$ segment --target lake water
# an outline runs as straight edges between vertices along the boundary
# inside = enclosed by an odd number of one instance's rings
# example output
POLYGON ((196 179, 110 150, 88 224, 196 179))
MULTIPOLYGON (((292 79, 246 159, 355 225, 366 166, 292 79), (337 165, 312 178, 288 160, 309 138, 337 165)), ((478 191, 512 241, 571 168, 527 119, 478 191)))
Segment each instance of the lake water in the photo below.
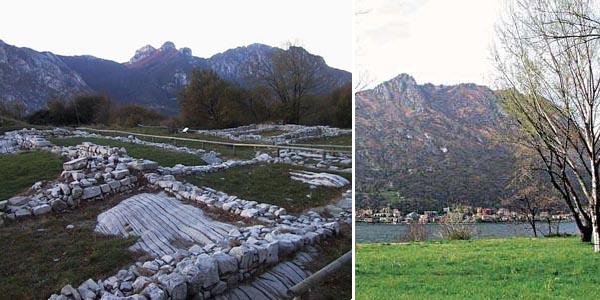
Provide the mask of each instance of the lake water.
MULTIPOLYGON (((404 235, 407 229, 407 225, 399 224, 375 224, 357 223, 355 227, 356 237, 356 243, 363 243, 392 242, 399 242, 404 235)), ((475 233, 474 238, 478 239, 485 238, 495 238, 524 236, 526 237, 533 236, 533 232, 528 224, 520 223, 516 224, 500 223, 480 223, 472 225, 475 233)), ((573 222, 560 223, 560 233, 579 234, 576 224, 573 222)), ((427 224, 428 238, 434 240, 440 238, 438 233, 441 225, 435 224, 427 224)), ((543 234, 548 233, 548 227, 546 223, 538 223, 539 232, 543 234)), ((553 231, 555 231, 555 227, 553 224, 553 231)))

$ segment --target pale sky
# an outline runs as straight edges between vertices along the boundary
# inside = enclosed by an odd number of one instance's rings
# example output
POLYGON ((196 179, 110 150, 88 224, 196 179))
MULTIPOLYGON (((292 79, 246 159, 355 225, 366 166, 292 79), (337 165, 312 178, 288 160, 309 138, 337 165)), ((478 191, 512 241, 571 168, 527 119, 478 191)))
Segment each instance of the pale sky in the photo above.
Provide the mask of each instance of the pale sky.
POLYGON ((9 44, 64 55, 80 55, 87 54, 120 62, 128 61, 137 49, 149 43, 158 49, 165 41, 173 41, 177 48, 190 47, 194 56, 207 57, 228 49, 253 43, 262 43, 274 46, 282 46, 289 41, 298 43, 312 53, 322 56, 330 66, 352 71, 352 24, 353 12, 351 0, 256 0, 182 1, 101 0, 94 1, 70 0, 3 0, 1 5, 0 26, 0 39, 9 44))
POLYGON ((494 27, 501 8, 501 0, 358 0, 356 10, 356 58, 357 64, 356 73, 368 73, 370 87, 392 78, 401 73, 409 73, 420 83, 449 84, 465 83, 490 84, 493 78, 490 47, 493 41, 494 27))

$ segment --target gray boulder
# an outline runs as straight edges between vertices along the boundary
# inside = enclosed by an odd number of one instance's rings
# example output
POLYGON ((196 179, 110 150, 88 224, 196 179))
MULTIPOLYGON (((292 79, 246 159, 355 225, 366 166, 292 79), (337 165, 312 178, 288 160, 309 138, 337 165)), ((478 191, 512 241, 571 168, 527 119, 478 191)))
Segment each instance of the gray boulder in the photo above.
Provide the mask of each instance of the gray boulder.
POLYGON ((9 199, 8 200, 8 205, 11 206, 21 206, 26 204, 31 200, 29 197, 21 196, 16 196, 9 199))
POLYGON ((219 273, 218 264, 216 260, 212 257, 206 254, 200 254, 196 259, 196 266, 201 274, 204 274, 203 283, 203 287, 209 287, 213 285, 219 281, 219 273))
POLYGON ((59 212, 60 212, 64 211, 67 207, 66 201, 65 203, 64 201, 57 199, 50 201, 50 204, 53 210, 59 212))
POLYGON ((170 299, 175 300, 185 300, 187 297, 187 286, 185 277, 178 273, 174 272, 173 273, 160 275, 158 278, 159 282, 165 287, 170 299))
POLYGON ((18 208, 14 213, 16 218, 22 218, 27 217, 31 215, 31 211, 29 209, 23 208, 18 208))
POLYGON ((63 165, 63 169, 67 171, 79 170, 85 168, 87 164, 87 158, 83 157, 83 158, 74 159, 68 162, 65 162, 63 165))
POLYGON ((46 204, 42 204, 42 205, 34 207, 33 210, 33 214, 36 215, 40 215, 45 214, 50 212, 52 208, 51 207, 50 205, 46 204))
POLYGON ((237 271, 238 262, 237 261, 234 257, 229 255, 222 252, 215 252, 212 257, 212 258, 216 260, 219 272, 219 274, 226 274, 231 273, 237 271))
POLYGON ((81 300, 81 297, 78 291, 70 285, 65 285, 61 290, 61 295, 63 295, 69 298, 69 299, 80 300, 81 300))
POLYGON ((142 295, 146 296, 148 299, 153 300, 166 300, 167 296, 166 292, 162 290, 159 286, 154 283, 151 283, 146 286, 142 292, 142 295))
POLYGON ((101 190, 99 186, 92 186, 85 188, 83 191, 83 199, 89 199, 101 195, 101 190))
POLYGON ((223 162, 214 151, 209 151, 211 152, 206 153, 201 156, 201 159, 207 163, 207 164, 211 165, 215 164, 219 164, 223 162))

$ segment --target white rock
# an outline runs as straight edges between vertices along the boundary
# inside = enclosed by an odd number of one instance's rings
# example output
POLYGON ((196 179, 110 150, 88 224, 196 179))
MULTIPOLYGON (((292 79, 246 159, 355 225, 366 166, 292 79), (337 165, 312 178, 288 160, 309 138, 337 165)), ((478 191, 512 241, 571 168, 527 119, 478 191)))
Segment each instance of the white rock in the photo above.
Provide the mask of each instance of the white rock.
POLYGON ((65 162, 63 165, 63 169, 69 171, 82 169, 86 167, 87 163, 87 158, 85 157, 82 158, 74 159, 68 162, 65 162))
POLYGON ((42 205, 34 207, 33 210, 33 214, 36 215, 40 215, 45 214, 50 212, 52 208, 51 207, 50 205, 46 204, 42 204, 42 205))
POLYGON ((244 209, 240 214, 241 217, 250 218, 252 218, 256 216, 257 213, 258 215, 259 210, 252 208, 248 208, 250 209, 244 209))

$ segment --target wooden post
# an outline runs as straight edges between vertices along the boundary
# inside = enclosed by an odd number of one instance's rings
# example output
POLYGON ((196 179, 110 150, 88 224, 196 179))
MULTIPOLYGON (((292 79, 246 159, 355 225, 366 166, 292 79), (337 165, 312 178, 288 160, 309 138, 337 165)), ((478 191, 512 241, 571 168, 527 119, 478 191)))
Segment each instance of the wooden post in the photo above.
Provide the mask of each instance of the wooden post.
POLYGON ((310 276, 301 282, 292 287, 288 291, 288 297, 295 299, 300 299, 300 297, 312 288, 324 280, 328 278, 333 274, 340 271, 341 268, 345 265, 352 262, 352 251, 349 251, 343 255, 320 270, 310 276))
POLYGON ((232 144, 233 153, 234 157, 236 155, 236 151, 235 144, 232 144))

